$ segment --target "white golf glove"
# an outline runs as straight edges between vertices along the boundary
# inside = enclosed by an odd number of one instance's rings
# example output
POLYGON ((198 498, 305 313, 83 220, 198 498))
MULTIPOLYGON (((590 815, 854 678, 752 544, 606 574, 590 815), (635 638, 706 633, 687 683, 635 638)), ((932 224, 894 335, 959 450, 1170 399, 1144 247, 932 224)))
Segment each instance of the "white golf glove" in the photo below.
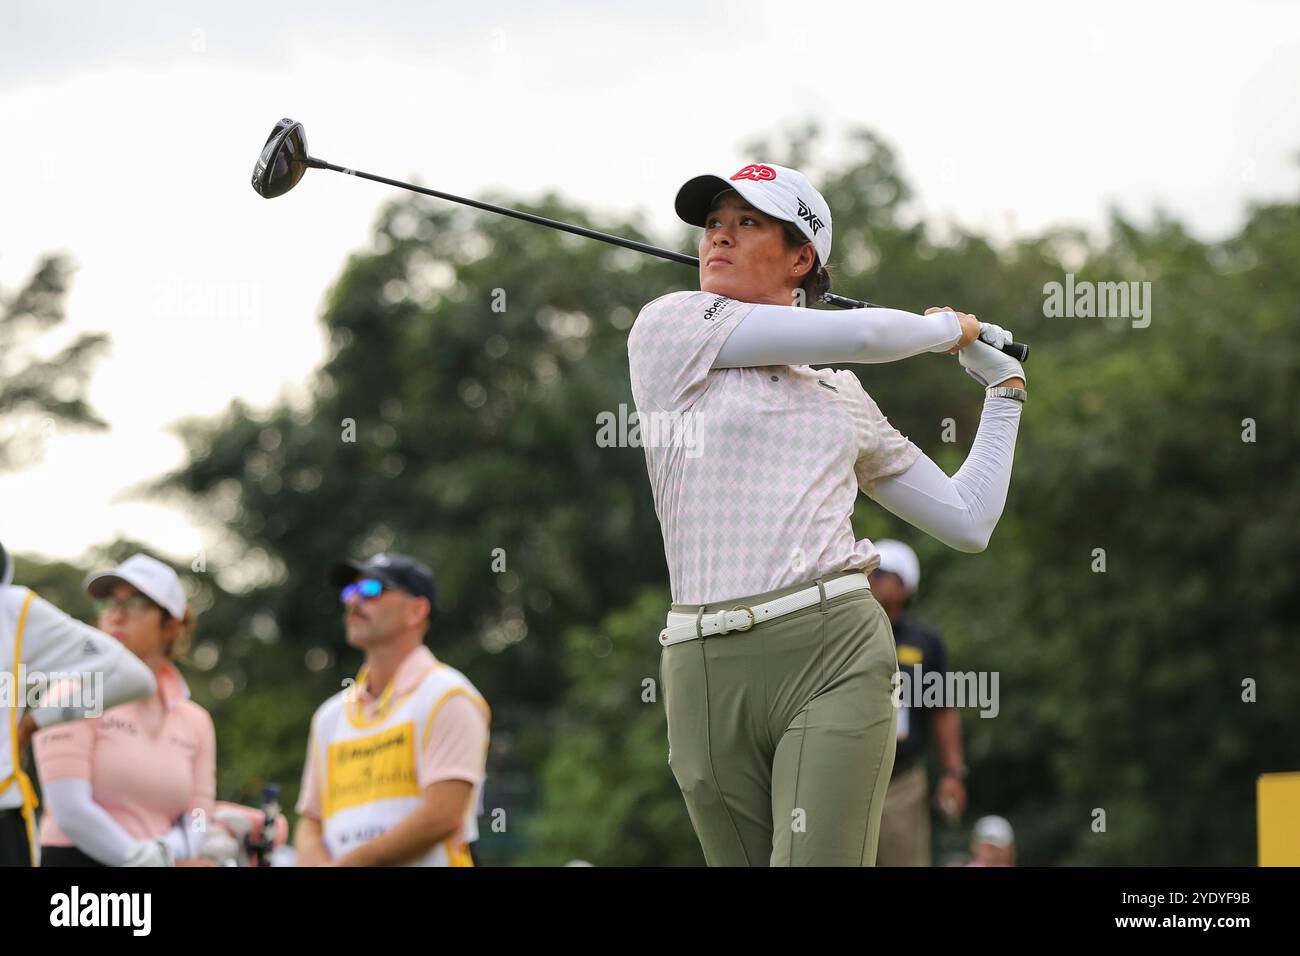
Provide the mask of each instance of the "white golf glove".
POLYGON ((1022 365, 997 347, 1013 340, 1013 333, 990 323, 980 323, 980 333, 978 339, 958 352, 959 362, 968 374, 985 387, 997 384, 1010 378, 1017 377, 1027 381, 1022 365))
POLYGON ((248 866, 248 861, 240 841, 224 831, 214 830, 206 835, 198 851, 199 858, 205 859, 223 866, 248 866))
POLYGON ((252 824, 246 813, 232 809, 219 809, 214 814, 214 818, 221 828, 215 828, 209 832, 200 851, 200 855, 224 865, 230 865, 246 867, 250 865, 247 849, 247 840, 251 832, 252 824))
POLYGON ((161 838, 138 841, 127 860, 120 865, 127 867, 169 867, 175 865, 173 852, 165 839, 161 838))

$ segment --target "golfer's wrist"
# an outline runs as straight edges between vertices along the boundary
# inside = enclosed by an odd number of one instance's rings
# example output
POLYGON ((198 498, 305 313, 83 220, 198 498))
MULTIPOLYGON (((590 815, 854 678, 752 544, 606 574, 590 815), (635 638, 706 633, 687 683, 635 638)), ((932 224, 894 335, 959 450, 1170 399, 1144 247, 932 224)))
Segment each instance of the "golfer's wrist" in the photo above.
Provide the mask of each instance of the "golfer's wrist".
POLYGON ((1019 377, 1012 377, 996 383, 995 382, 993 387, 1015 387, 1025 389, 1026 385, 1025 380, 1019 377))

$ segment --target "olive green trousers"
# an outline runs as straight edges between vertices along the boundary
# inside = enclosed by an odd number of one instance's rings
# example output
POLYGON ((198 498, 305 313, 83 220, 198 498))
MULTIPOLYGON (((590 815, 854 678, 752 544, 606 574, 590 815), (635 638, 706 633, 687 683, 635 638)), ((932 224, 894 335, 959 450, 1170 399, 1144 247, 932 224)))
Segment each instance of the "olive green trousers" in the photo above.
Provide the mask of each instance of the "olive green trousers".
MULTIPOLYGON (((876 858, 880 822, 895 755, 897 713, 891 698, 897 663, 890 620, 868 589, 836 597, 745 631, 683 641, 661 651, 661 681, 668 723, 669 765, 682 792, 708 866, 871 866, 876 858)), ((703 606, 704 614, 741 604, 752 606, 810 586, 806 584, 703 606)), ((673 611, 697 614, 701 605, 674 605, 673 611)))

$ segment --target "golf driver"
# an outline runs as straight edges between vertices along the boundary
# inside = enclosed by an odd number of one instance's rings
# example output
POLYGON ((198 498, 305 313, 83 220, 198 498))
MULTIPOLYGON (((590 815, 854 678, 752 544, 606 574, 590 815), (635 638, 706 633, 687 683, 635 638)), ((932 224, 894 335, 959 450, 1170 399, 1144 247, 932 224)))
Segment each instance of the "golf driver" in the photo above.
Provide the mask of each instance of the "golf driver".
MULTIPOLYGON (((336 165, 310 156, 302 123, 284 117, 275 125, 266 141, 253 170, 252 185, 258 194, 268 199, 282 196, 296 186, 308 168, 327 169, 465 205, 619 246, 698 268, 700 260, 696 257, 517 210, 471 199, 336 165)), ((825 292, 819 299, 824 303, 841 308, 880 308, 875 304, 825 292)), ((1028 344, 1011 341, 996 347, 1021 362, 1027 361, 1029 352, 1028 344)))

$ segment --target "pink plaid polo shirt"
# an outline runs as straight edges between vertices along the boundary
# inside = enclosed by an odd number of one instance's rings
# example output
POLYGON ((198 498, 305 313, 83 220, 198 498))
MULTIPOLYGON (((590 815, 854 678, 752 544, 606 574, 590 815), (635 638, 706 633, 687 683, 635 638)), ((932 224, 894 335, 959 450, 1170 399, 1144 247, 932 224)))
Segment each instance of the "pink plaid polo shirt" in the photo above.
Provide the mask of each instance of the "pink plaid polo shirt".
POLYGON ((868 539, 854 539, 851 518, 857 495, 879 478, 905 471, 922 452, 887 421, 852 371, 780 366, 712 370, 711 366, 727 337, 754 306, 712 293, 699 291, 670 293, 643 307, 628 337, 630 378, 675 604, 704 604, 749 596, 793 585, 836 571, 876 568, 879 553, 868 539))

